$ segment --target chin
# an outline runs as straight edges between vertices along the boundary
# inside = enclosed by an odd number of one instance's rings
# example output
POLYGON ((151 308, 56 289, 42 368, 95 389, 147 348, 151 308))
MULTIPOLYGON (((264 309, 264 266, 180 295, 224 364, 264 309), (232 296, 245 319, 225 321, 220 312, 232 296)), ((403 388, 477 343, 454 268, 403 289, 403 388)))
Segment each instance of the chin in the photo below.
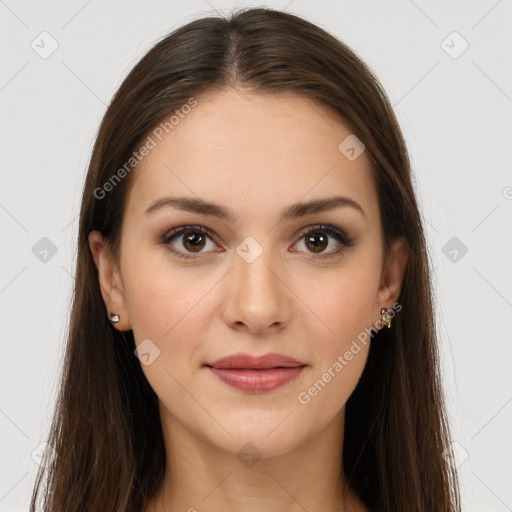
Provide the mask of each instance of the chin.
POLYGON ((203 436, 207 438, 209 442, 230 453, 239 456, 241 451, 254 452, 254 457, 265 458, 276 457, 294 450, 306 439, 308 433, 304 431, 304 425, 300 428, 292 422, 297 420, 294 413, 285 413, 259 414, 254 411, 249 417, 235 418, 231 421, 224 415, 222 424, 229 434, 220 428, 215 428, 215 434, 210 426, 203 432, 203 436))

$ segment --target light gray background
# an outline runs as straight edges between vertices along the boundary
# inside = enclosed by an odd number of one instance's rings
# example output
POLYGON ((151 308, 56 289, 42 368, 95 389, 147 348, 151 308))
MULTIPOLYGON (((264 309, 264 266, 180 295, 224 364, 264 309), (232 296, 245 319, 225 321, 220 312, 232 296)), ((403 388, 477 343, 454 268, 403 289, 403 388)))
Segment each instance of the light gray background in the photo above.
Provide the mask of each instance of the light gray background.
MULTIPOLYGON (((510 325, 512 318, 512 152, 512 0, 429 2, 425 0, 361 1, 324 1, 284 0, 263 4, 301 15, 339 36, 371 66, 389 94, 411 153, 416 189, 424 218, 435 274, 442 371, 462 482, 463 511, 512 511, 512 397, 510 325), (465 40, 470 45, 461 55, 465 40)), ((71 301, 81 189, 97 129, 111 97, 129 70, 156 41, 171 30, 216 9, 224 13, 236 6, 263 5, 217 0, 131 2, 88 0, 31 2, 0 0, 0 46, 3 55, 0 76, 2 183, 0 191, 1 258, 0 277, 1 340, 0 447, 0 511, 26 511, 36 473, 38 446, 46 437, 56 394, 71 301), (36 245, 45 236, 56 246, 57 252, 44 257, 36 245), (51 50, 51 37, 59 43, 56 51, 45 59, 39 53, 51 50)))

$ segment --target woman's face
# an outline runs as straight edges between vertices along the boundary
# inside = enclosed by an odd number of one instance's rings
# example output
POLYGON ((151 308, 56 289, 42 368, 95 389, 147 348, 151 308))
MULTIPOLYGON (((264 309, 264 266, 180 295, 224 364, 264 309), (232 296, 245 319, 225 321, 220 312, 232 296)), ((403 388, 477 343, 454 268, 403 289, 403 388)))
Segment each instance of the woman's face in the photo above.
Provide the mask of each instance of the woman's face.
MULTIPOLYGON (((370 174, 370 156, 355 143, 349 127, 327 108, 294 94, 257 95, 228 90, 198 96, 196 105, 162 136, 151 135, 156 144, 133 172, 122 228, 119 269, 101 253, 99 232, 92 232, 90 242, 100 273, 103 296, 109 310, 121 316, 116 328, 133 331, 144 373, 159 398, 162 424, 171 433, 181 432, 236 454, 249 441, 265 456, 283 454, 344 419, 344 405, 356 386, 366 362, 370 339, 367 328, 381 329, 380 308, 391 308, 398 296, 406 259, 397 257, 388 274, 382 273, 381 225, 376 190, 370 174), (254 356, 277 353, 303 363, 300 368, 275 370, 241 369, 243 363, 232 361, 233 369, 212 369, 208 364, 240 352, 254 356), (339 197, 345 198, 329 209, 291 206, 339 197), (180 226, 191 226, 188 232, 165 236, 180 226), (165 198, 188 198, 180 204, 164 203, 165 198)), ((270 367, 285 363, 271 360, 270 367)))

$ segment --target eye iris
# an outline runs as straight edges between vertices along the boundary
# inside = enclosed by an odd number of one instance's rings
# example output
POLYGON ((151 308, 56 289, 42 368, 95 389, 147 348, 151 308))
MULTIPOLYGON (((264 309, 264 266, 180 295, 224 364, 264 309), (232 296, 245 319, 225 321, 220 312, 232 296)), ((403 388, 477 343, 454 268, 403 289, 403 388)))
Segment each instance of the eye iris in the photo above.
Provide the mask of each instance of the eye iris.
POLYGON ((326 236, 321 233, 316 232, 311 234, 307 236, 306 243, 307 244, 312 243, 313 245, 313 252, 320 252, 326 248, 327 244, 328 241, 326 236), (315 243, 314 240, 316 238, 320 238, 322 240, 318 243, 315 243))
POLYGON ((197 249, 200 251, 204 246, 205 238, 202 234, 195 232, 190 232, 184 236, 184 245, 187 250, 191 250, 193 251, 197 249), (188 244, 192 244, 190 248, 188 244), (198 243, 198 238, 200 240, 198 243))

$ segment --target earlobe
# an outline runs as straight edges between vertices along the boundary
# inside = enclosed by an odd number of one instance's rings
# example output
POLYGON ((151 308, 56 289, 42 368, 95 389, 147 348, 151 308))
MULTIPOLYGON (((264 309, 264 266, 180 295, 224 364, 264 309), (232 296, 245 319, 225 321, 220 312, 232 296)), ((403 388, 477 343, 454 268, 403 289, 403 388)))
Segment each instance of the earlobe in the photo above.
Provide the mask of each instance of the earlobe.
POLYGON ((98 280, 101 293, 106 309, 105 317, 110 317, 111 313, 119 316, 119 321, 115 323, 116 329, 123 331, 131 329, 128 315, 125 306, 125 301, 121 278, 118 266, 114 260, 107 252, 107 243, 100 231, 95 230, 90 232, 88 237, 91 253, 98 272, 98 280))

